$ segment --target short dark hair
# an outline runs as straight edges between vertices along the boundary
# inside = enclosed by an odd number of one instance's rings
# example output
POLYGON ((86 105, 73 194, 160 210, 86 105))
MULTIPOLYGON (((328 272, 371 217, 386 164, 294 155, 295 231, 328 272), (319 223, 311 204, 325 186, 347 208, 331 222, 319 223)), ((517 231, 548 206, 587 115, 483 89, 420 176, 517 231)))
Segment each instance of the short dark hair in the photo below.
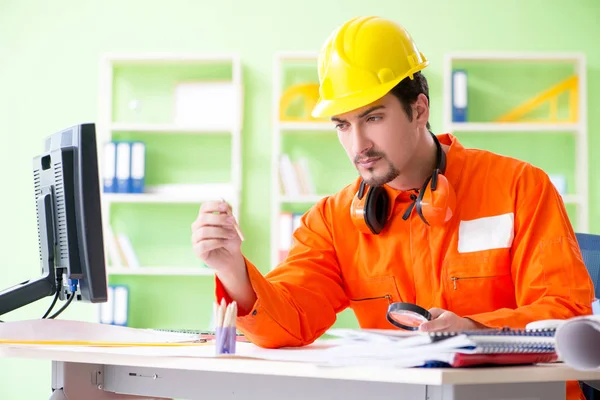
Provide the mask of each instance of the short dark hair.
MULTIPOLYGON (((398 98, 408 116, 409 120, 412 120, 412 110, 411 106, 416 100, 419 94, 423 93, 429 101, 429 92, 427 80, 421 72, 416 72, 411 80, 408 76, 391 89, 390 93, 398 98)), ((431 131, 429 120, 426 126, 429 131, 431 131)))

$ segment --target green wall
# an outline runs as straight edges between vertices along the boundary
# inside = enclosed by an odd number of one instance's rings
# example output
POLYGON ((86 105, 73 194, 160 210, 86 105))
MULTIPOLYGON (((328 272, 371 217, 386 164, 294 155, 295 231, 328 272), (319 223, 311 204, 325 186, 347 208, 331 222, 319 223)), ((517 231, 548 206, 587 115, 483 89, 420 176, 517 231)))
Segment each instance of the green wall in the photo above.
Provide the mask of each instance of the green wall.
MULTIPOLYGON (((301 4, 273 0, 251 1, 222 0, 217 2, 173 0, 166 2, 65 0, 58 2, 23 0, 0 0, 0 132, 4 145, 0 149, 0 170, 4 170, 0 240, 3 262, 0 287, 6 287, 38 275, 36 235, 30 159, 42 149, 42 137, 71 124, 97 120, 99 59, 104 52, 238 52, 243 60, 245 89, 243 156, 244 191, 242 213, 242 229, 245 233, 244 252, 266 272, 269 261, 269 212, 260 196, 270 195, 271 73, 274 52, 293 50, 316 51, 333 28, 344 20, 359 14, 377 14, 397 20, 408 29, 431 62, 426 72, 431 88, 431 121, 434 131, 439 132, 441 124, 442 66, 444 52, 452 51, 582 51, 588 56, 589 148, 598 148, 600 123, 600 56, 596 38, 600 37, 597 0, 565 1, 522 0, 472 1, 423 1, 383 0, 372 2, 350 0, 324 1, 308 0, 301 4)), ((128 280, 139 295, 130 320, 137 326, 163 325, 196 328, 206 326, 213 285, 211 278, 201 277, 190 279, 139 278, 128 280), (152 313, 156 319, 150 320, 139 313, 143 310, 152 313), (179 292, 164 292, 165 285, 180 288, 179 292), (169 310, 169 301, 178 306, 169 310)), ((48 398, 50 385, 50 362, 0 359, 0 398, 6 400, 48 398)), ((552 172, 561 167, 569 168, 567 161, 560 161, 560 149, 572 149, 572 142, 561 137, 543 145, 539 136, 511 145, 494 135, 484 138, 464 135, 465 143, 509 153, 513 151, 552 172)), ((43 301, 3 317, 7 320, 40 317, 49 303, 43 301)), ((599 201, 600 188, 594 176, 600 171, 600 164, 595 157, 590 157, 590 205, 599 201)), ((190 261, 189 236, 164 236, 165 245, 181 249, 183 259, 190 261)), ((166 229, 181 224, 189 226, 196 207, 183 207, 175 211, 166 229)), ((62 318, 93 319, 92 307, 74 304, 62 318)), ((600 208, 590 208, 591 232, 600 232, 600 208)), ((149 205, 137 209, 136 215, 150 218, 161 210, 149 205)), ((498 109, 493 97, 481 100, 498 109)), ((352 316, 344 312, 345 322, 352 323, 352 316)), ((132 216, 123 215, 123 224, 132 216)), ((194 140, 176 137, 172 140, 194 140)), ((327 140, 334 147, 335 140, 327 140)))

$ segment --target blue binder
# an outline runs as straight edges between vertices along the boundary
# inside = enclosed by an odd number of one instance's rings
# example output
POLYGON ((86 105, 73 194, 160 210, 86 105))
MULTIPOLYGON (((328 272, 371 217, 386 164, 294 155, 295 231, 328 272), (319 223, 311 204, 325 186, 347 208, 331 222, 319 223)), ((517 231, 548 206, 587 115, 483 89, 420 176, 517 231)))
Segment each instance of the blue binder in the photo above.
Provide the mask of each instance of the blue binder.
POLYGON ((126 326, 128 325, 129 297, 129 291, 128 286, 124 285, 113 285, 114 290, 113 315, 113 325, 126 326))
POLYGON ((116 167, 117 189, 117 193, 130 193, 131 179, 131 146, 130 142, 124 141, 118 141, 116 144, 116 167))
POLYGON ((116 285, 112 284, 107 286, 108 292, 108 297, 107 302, 100 305, 99 316, 99 322, 103 324, 126 326, 128 325, 129 305, 129 288, 125 285, 116 285))
POLYGON ((468 103, 467 98, 467 74, 465 70, 459 69, 453 71, 452 76, 452 118, 453 122, 467 122, 467 108, 468 103))
POLYGON ((133 193, 144 193, 145 173, 145 144, 140 141, 131 142, 131 154, 130 159, 131 163, 130 176, 131 181, 130 190, 133 193))
POLYGON ((103 174, 103 191, 106 193, 113 193, 117 192, 116 165, 116 143, 111 141, 104 144, 103 151, 103 159, 104 163, 103 174))

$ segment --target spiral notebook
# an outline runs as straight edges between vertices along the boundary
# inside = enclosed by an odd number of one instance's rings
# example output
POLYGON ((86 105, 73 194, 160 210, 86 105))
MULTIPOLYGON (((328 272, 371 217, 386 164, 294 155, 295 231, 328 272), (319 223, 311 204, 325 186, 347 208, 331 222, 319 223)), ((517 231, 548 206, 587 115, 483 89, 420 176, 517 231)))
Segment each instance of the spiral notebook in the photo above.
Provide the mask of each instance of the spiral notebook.
POLYGON ((516 365, 553 362, 557 360, 554 338, 555 329, 506 329, 493 329, 451 332, 415 333, 409 335, 400 331, 375 331, 363 330, 350 339, 348 333, 334 330, 328 333, 347 339, 343 345, 331 350, 332 360, 338 364, 370 363, 380 365, 391 365, 399 367, 456 367, 486 365, 516 365))

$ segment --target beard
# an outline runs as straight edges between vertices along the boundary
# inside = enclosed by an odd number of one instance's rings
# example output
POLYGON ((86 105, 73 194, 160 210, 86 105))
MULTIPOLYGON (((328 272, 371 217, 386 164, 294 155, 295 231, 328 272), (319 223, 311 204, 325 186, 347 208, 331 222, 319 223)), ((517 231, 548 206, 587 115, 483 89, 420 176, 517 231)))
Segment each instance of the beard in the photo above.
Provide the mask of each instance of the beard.
POLYGON ((390 161, 386 159, 384 154, 380 153, 373 153, 366 156, 371 157, 382 157, 381 160, 387 162, 387 166, 384 172, 379 174, 376 173, 376 168, 369 168, 365 174, 361 176, 364 181, 368 186, 372 187, 381 186, 393 180, 399 176, 400 172, 390 161))

